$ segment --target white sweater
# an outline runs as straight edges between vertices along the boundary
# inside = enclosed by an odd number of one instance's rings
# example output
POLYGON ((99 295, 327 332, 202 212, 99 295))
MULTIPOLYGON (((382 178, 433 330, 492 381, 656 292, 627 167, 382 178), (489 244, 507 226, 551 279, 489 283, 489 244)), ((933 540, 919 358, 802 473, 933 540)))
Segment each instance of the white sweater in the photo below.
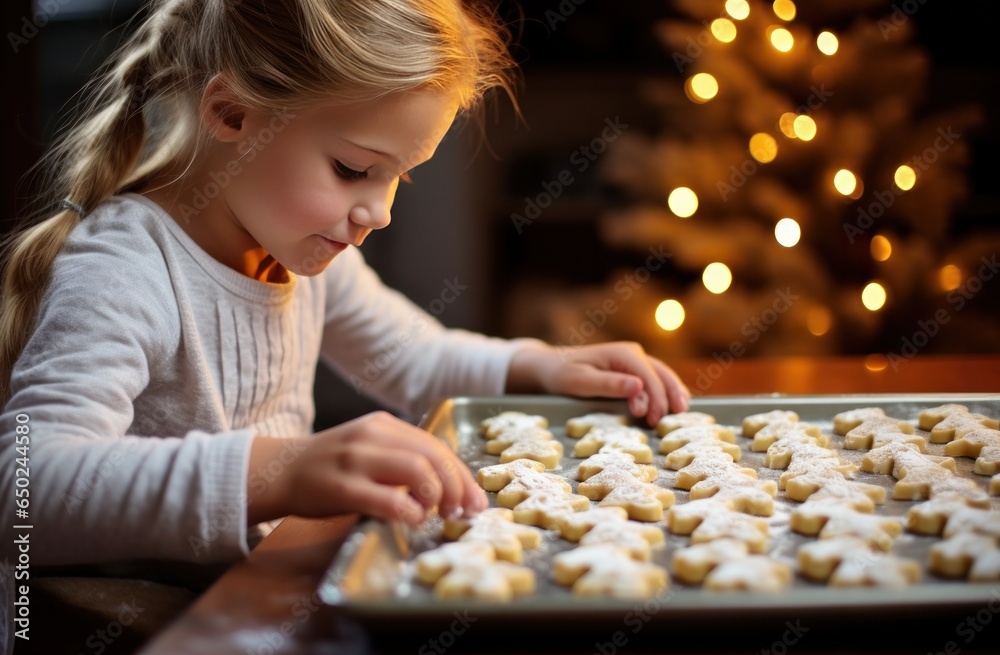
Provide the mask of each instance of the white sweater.
POLYGON ((413 418, 419 418, 436 400, 453 395, 490 395, 503 392, 510 357, 522 340, 502 340, 460 330, 449 330, 402 295, 384 286, 356 248, 348 247, 322 274, 279 284, 256 281, 221 264, 200 248, 158 205, 138 194, 123 194, 104 203, 76 226, 55 262, 33 334, 13 370, 10 399, 0 416, 0 520, 5 527, 31 523, 31 564, 52 565, 149 559, 216 562, 238 559, 260 538, 262 526, 246 526, 247 483, 263 483, 267 472, 247 472, 251 437, 310 435, 314 417, 313 388, 315 368, 320 356, 361 391, 413 418), (18 414, 29 416, 30 504, 28 520, 15 518, 15 428, 18 414))

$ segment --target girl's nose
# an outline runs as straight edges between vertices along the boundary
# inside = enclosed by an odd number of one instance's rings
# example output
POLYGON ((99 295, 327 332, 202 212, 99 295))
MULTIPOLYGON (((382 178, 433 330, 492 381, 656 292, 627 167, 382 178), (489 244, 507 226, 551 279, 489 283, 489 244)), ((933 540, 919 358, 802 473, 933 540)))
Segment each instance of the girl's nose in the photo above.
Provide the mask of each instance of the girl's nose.
POLYGON ((356 205, 349 211, 349 219, 352 223, 366 227, 375 230, 381 229, 389 225, 391 219, 388 207, 383 203, 374 202, 356 205))
POLYGON ((398 185, 398 178, 391 178, 387 186, 383 185, 378 185, 371 188, 369 193, 357 198, 356 202, 351 209, 348 216, 349 220, 355 224, 374 230, 381 229, 389 225, 391 218, 390 212, 398 185))

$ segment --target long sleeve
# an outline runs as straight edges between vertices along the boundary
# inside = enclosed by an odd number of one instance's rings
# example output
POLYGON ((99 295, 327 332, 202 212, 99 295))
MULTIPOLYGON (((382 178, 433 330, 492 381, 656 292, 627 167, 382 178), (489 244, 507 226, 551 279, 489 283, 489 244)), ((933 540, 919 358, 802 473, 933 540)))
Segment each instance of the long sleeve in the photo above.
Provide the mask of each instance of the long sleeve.
POLYGON ((0 521, 15 526, 16 429, 19 417, 27 417, 33 564, 48 565, 166 559, 207 563, 239 559, 267 529, 246 524, 247 493, 269 480, 272 470, 248 471, 250 446, 255 435, 295 437, 310 434, 314 417, 313 386, 316 363, 322 355, 359 390, 417 417, 437 399, 458 394, 494 394, 502 392, 511 356, 522 340, 499 340, 461 330, 449 330, 400 294, 385 287, 354 247, 342 252, 321 276, 292 278, 288 284, 264 283, 248 278, 214 260, 153 202, 137 194, 122 194, 88 215, 71 234, 55 263, 31 338, 12 370, 10 399, 0 416, 0 521))
MULTIPOLYGON (((325 273, 327 291, 324 333, 321 352, 324 359, 348 380, 357 393, 368 395, 417 419, 436 401, 453 395, 493 395, 502 393, 511 357, 528 339, 505 340, 458 329, 447 329, 433 316, 398 292, 385 286, 355 248, 349 248, 337 257, 325 273)), ((463 291, 455 280, 443 283, 442 297, 447 300, 458 296, 463 291)))
POLYGON ((207 562, 235 558, 247 552, 245 501, 248 452, 253 430, 242 429, 211 433, 197 429, 174 431, 192 411, 184 402, 161 406, 155 417, 135 417, 134 401, 154 382, 158 385, 176 371, 175 353, 181 348, 183 322, 165 260, 152 236, 128 223, 140 219, 132 216, 96 225, 83 222, 58 258, 31 337, 14 368, 11 380, 12 394, 0 417, 0 519, 8 527, 16 523, 33 523, 31 554, 33 564, 49 565, 149 558, 207 562), (30 506, 28 520, 14 519, 15 428, 19 414, 29 429, 30 506), (133 434, 138 425, 165 431, 133 434))

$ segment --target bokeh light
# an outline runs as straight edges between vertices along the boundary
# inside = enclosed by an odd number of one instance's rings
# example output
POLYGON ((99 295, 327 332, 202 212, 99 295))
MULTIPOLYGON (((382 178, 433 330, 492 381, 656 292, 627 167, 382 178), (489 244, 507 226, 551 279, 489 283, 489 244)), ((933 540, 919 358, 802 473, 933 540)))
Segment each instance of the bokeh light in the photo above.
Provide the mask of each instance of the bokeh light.
POLYGON ((794 19, 796 14, 796 7, 792 0, 774 0, 772 7, 774 14, 779 18, 785 21, 790 21, 794 19))
POLYGON ((770 135, 765 133, 757 133, 752 136, 749 142, 749 152, 754 159, 761 163, 768 163, 774 160, 777 154, 778 148, 776 140, 770 135))
POLYGON ((693 215, 698 207, 698 200, 697 196, 690 188, 684 187, 679 187, 670 192, 668 199, 668 207, 675 215, 681 218, 687 218, 693 215))
POLYGON ((828 308, 820 306, 812 308, 808 313, 806 319, 806 323, 808 331, 815 336, 822 336, 828 333, 832 326, 833 319, 832 314, 828 308))
POLYGON ((685 90, 688 97, 693 101, 699 104, 707 102, 716 96, 719 90, 719 86, 716 78, 707 73, 699 73, 688 79, 685 85, 685 90))
POLYGON ((874 353, 867 356, 864 361, 864 364, 867 369, 873 372, 877 372, 887 369, 889 362, 888 358, 885 354, 879 353, 874 353))
POLYGON ((875 235, 870 242, 870 252, 873 259, 877 261, 886 261, 891 257, 892 251, 892 245, 888 238, 882 235, 875 235))
POLYGON ((725 4, 725 11, 733 18, 737 20, 744 20, 749 16, 750 10, 750 6, 746 0, 727 0, 725 4))
POLYGON ((901 165, 896 170, 894 174, 894 182, 901 190, 906 191, 912 189, 916 181, 916 174, 914 169, 907 165, 901 165))
POLYGON ((833 183, 836 190, 844 196, 851 196, 857 188, 857 178, 852 172, 846 169, 841 169, 835 174, 833 183))
POLYGON ((799 115, 794 120, 792 125, 795 135, 800 139, 804 141, 810 141, 816 136, 817 128, 815 121, 810 116, 804 115, 799 115))
POLYGON ((782 133, 787 137, 791 139, 797 138, 794 128, 794 122, 797 116, 794 112, 786 112, 780 116, 778 125, 782 133))
POLYGON ((880 310, 885 304, 887 299, 887 295, 883 286, 877 282, 871 282, 862 290, 862 302, 866 309, 874 312, 880 310))
POLYGON ((770 34, 770 40, 772 44, 778 51, 787 53, 794 47, 794 37, 786 28, 779 27, 772 30, 770 34))
POLYGON ((783 218, 776 223, 774 231, 776 239, 780 245, 790 248, 799 242, 801 235, 801 230, 799 225, 793 218, 783 218))
POLYGON ((685 312, 683 307, 677 300, 669 299, 660 303, 655 312, 655 319, 658 325, 664 330, 671 331, 678 329, 683 323, 685 319, 685 312))
POLYGON ((710 28, 713 35, 718 41, 725 43, 730 43, 736 38, 737 32, 736 25, 730 20, 726 18, 718 18, 711 23, 710 28))
POLYGON ((703 271, 702 280, 706 288, 711 292, 716 294, 720 294, 724 292, 730 287, 732 280, 732 275, 730 269, 724 264, 719 262, 715 262, 708 265, 703 271))
POLYGON ((958 288, 962 282, 962 270, 957 266, 952 264, 948 264, 939 269, 938 280, 941 288, 945 291, 952 291, 958 288))
POLYGON ((817 37, 817 48, 824 54, 830 56, 834 55, 839 48, 839 41, 835 35, 828 31, 822 31, 817 37))

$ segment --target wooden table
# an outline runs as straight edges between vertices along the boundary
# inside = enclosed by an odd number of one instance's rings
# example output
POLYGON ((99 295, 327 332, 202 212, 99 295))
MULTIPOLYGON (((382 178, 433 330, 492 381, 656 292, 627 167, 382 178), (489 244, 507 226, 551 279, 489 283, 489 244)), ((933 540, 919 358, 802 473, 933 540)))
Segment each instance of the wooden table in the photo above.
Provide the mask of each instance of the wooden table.
MULTIPOLYGON (((287 519, 244 560, 231 568, 179 618, 141 651, 141 655, 205 654, 375 652, 443 653, 453 643, 457 652, 526 652, 540 637, 527 635, 524 647, 511 649, 510 645, 517 636, 506 626, 477 625, 465 635, 434 640, 443 635, 437 626, 405 631, 393 624, 367 631, 320 604, 314 594, 318 581, 358 518, 352 515, 323 520, 287 519), (385 638, 398 630, 398 642, 385 638)), ((675 368, 698 395, 780 393, 1000 392, 1000 355, 951 357, 917 357, 908 361, 891 363, 863 358, 821 358, 744 359, 727 363, 711 360, 677 363, 675 368), (709 383, 702 388, 692 383, 702 374, 709 383)), ((938 653, 998 652, 1000 641, 1000 585, 997 585, 997 607, 970 644, 952 620, 931 627, 934 617, 915 617, 911 630, 926 626, 926 643, 905 652, 938 653)), ((615 646, 605 630, 570 652, 636 653, 669 648, 670 635, 659 635, 652 644, 634 642, 625 647, 615 646)), ((708 631, 703 649, 688 645, 688 650, 717 651, 719 642, 733 652, 758 652, 761 646, 750 641, 741 645, 738 634, 726 636, 727 626, 708 631)), ((780 643, 769 652, 827 652, 829 645, 803 637, 799 648, 780 643)), ((856 637, 857 644, 872 643, 856 637)), ((850 625, 840 632, 850 635, 850 625)))

